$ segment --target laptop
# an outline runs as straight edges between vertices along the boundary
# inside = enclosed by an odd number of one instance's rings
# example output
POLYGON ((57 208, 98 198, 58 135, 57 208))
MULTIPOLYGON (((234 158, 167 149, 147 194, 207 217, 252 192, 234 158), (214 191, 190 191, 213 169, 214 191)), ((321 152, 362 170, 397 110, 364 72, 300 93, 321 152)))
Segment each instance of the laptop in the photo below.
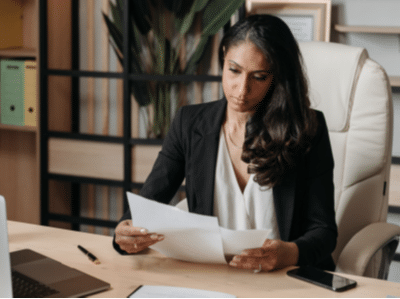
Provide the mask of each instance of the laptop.
POLYGON ((70 267, 50 258, 29 249, 25 249, 9 253, 7 224, 6 211, 6 205, 4 197, 0 195, 0 297, 66 297, 79 297, 102 291, 110 288, 110 284, 70 267), (37 293, 31 292, 35 289, 37 293))

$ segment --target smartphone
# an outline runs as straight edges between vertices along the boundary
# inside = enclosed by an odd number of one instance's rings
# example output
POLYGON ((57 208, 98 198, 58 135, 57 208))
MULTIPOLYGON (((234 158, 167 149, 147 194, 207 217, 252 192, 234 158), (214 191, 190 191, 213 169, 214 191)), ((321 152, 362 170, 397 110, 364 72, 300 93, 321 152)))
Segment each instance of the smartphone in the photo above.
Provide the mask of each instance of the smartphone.
POLYGON ((325 288, 329 289, 333 291, 340 292, 353 288, 357 285, 356 281, 334 274, 332 274, 322 270, 308 266, 301 266, 301 267, 288 271, 287 275, 306 281, 325 288))

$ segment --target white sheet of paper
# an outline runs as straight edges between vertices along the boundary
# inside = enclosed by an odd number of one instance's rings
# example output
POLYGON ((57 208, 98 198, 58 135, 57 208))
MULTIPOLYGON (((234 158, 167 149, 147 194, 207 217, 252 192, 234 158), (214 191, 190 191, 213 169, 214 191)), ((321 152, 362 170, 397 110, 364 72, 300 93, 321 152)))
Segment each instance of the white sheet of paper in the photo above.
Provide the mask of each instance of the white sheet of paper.
POLYGON ((199 289, 180 287, 167 286, 163 286, 143 285, 133 292, 128 298, 237 298, 232 295, 227 293, 211 291, 199 289))
POLYGON ((267 238, 271 231, 271 229, 259 230, 232 230, 221 227, 220 226, 220 230, 223 242, 224 254, 228 255, 237 255, 241 253, 244 249, 255 248, 261 247, 267 238))
POLYGON ((127 192, 127 196, 132 216, 132 222, 134 226, 142 227, 151 232, 156 232, 165 236, 164 240, 153 245, 150 247, 169 257, 192 262, 215 263, 226 263, 223 251, 222 240, 219 228, 217 217, 207 216, 185 212, 175 207, 147 199, 132 193, 127 192))
POLYGON ((196 214, 183 211, 175 207, 153 201, 127 191, 128 202, 132 216, 132 222, 134 226, 146 228, 149 232, 156 232, 165 236, 164 240, 153 245, 150 247, 169 257, 191 262, 214 263, 226 263, 225 254, 239 254, 243 249, 261 247, 271 230, 244 230, 240 231, 227 229, 219 227, 217 217, 196 214))
POLYGON ((202 263, 226 263, 223 249, 221 236, 218 230, 207 230, 199 228, 194 228, 190 229, 186 229, 166 230, 160 229, 156 232, 165 235, 164 240, 153 245, 151 247, 167 256, 186 261, 202 263))

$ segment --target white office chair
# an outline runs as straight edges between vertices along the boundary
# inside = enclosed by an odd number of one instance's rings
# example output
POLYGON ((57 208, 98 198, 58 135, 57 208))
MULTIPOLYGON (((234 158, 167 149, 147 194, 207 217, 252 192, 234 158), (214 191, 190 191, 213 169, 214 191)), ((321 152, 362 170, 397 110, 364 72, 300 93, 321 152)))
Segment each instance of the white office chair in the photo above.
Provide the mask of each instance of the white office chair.
POLYGON ((391 92, 388 78, 383 68, 368 57, 366 49, 336 43, 316 42, 299 43, 303 55, 310 86, 310 95, 313 107, 323 112, 327 121, 335 163, 334 177, 335 187, 335 208, 339 234, 338 241, 333 257, 337 265, 336 271, 358 275, 387 279, 388 270, 398 244, 398 237, 400 233, 400 227, 386 223, 388 207, 389 174, 391 162, 393 126, 393 116, 391 92))

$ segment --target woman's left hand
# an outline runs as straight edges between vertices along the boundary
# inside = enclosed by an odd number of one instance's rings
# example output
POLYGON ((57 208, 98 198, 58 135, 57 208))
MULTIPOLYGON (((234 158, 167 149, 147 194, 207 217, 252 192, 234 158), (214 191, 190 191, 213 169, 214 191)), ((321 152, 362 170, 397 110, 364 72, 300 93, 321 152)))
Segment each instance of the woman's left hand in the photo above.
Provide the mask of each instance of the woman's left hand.
POLYGON ((288 266, 292 266, 297 264, 299 254, 297 245, 292 242, 286 242, 279 240, 275 240, 267 239, 261 248, 256 248, 243 250, 241 254, 234 256, 232 260, 229 264, 231 266, 243 269, 250 269, 264 271, 271 271, 277 269, 284 268, 288 266))

